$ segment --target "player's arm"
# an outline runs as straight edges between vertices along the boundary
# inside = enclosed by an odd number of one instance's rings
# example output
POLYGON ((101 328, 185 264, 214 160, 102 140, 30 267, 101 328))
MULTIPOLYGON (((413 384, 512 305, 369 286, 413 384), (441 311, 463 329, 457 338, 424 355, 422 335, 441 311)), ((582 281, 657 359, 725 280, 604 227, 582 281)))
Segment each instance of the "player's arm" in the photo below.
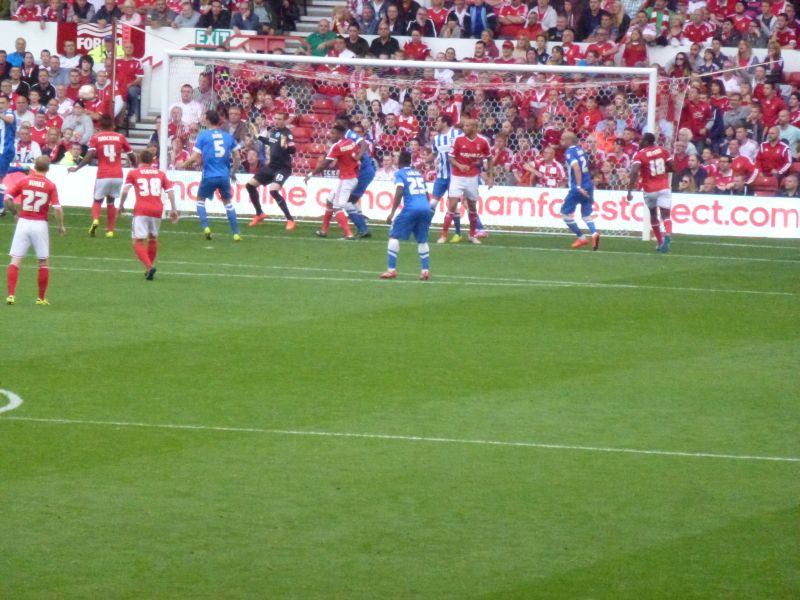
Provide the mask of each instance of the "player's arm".
POLYGON ((572 169, 576 184, 576 188, 580 193, 586 197, 588 197, 588 193, 586 191, 582 186, 583 183, 582 178, 582 171, 578 160, 573 160, 570 165, 570 169, 572 169))
POLYGON ((94 159, 96 155, 96 149, 91 148, 81 160, 78 164, 68 169, 68 173, 73 173, 79 170, 85 166, 91 163, 94 159))
POLYGON ((124 207, 129 191, 133 184, 129 181, 127 179, 122 188, 120 198, 120 203, 118 209, 118 215, 122 215, 124 212, 124 207))
MULTIPOLYGON (((629 182, 628 186, 627 197, 628 202, 632 202, 633 198, 632 190, 637 187, 640 171, 641 163, 637 162, 634 162, 631 167, 629 178, 629 182)), ((672 171, 672 162, 668 160, 667 164, 670 171, 672 171)))
POLYGON ((307 184, 311 177, 318 175, 330 167, 333 162, 333 159, 327 157, 320 160, 315 168, 304 178, 304 182, 307 184))
POLYGON ((183 163, 183 169, 187 170, 190 169, 201 160, 202 156, 199 150, 195 148, 192 152, 188 159, 183 163))
POLYGON ((241 156, 238 147, 233 149, 231 155, 232 162, 230 176, 231 181, 235 183, 236 181, 236 174, 238 173, 241 163, 241 156))
POLYGON ((167 189, 167 196, 170 203, 170 211, 169 215, 171 222, 176 223, 179 217, 176 206, 175 196, 174 189, 167 189))
POLYGON ((15 120, 15 118, 13 114, 2 114, 0 117, 6 124, 13 124, 15 120))
POLYGON ((284 136, 284 141, 283 145, 288 155, 293 156, 296 152, 296 147, 294 141, 293 135, 290 133, 284 136))
POLYGON ((137 158, 134 152, 131 149, 126 155, 127 158, 132 169, 137 167, 137 158))
MULTIPOLYGON (((395 193, 393 200, 392 206, 389 214, 386 219, 386 224, 391 224, 393 220, 395 213, 401 202, 403 197, 404 185, 403 183, 397 182, 395 193)), ((430 202, 430 197, 428 194, 428 198, 430 202)))
POLYGON ((58 205, 53 206, 54 213, 56 217, 58 225, 58 231, 59 235, 65 235, 66 231, 64 221, 64 215, 62 207, 58 205))
POLYGON ((18 211, 12 195, 6 195, 4 198, 4 208, 6 212, 10 213, 13 217, 17 218, 18 211))
POLYGON ((452 167, 457 168, 460 172, 465 172, 469 170, 468 166, 462 164, 455 160, 454 154, 448 154, 448 159, 452 167))

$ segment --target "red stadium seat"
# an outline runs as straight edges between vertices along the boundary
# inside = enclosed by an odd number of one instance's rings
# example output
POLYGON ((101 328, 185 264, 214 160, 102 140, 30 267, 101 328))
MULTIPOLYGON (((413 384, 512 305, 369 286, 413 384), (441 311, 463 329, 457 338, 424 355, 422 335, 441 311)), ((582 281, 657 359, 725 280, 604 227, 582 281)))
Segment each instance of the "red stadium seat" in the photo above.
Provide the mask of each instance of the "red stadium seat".
POLYGON ((800 174, 800 162, 793 162, 789 170, 790 173, 800 174))
POLYGON ((293 128, 292 131, 293 136, 296 142, 310 142, 312 138, 314 132, 312 128, 308 127, 299 126, 293 128))
POLYGON ((318 99, 313 101, 312 106, 312 110, 316 113, 333 113, 335 110, 335 105, 332 99, 318 99))
POLYGON ((760 175, 756 177, 753 183, 753 188, 756 192, 760 191, 771 192, 775 192, 779 187, 779 183, 776 177, 760 175))
POLYGON ((792 72, 790 73, 786 73, 785 76, 786 83, 790 84, 795 88, 800 88, 800 72, 792 72))
POLYGON ((306 155, 318 155, 327 153, 327 148, 325 145, 316 143, 296 143, 296 152, 306 155))
POLYGON ((765 191, 755 191, 754 195, 757 197, 768 197, 775 196, 777 192, 765 191))

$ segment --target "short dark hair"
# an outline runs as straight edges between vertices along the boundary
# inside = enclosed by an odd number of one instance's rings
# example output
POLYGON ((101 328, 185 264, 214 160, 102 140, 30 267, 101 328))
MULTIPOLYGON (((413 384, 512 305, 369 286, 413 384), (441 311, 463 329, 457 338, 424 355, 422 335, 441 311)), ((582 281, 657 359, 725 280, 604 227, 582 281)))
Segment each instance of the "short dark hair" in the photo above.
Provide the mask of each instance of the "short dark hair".
POLYGON ((221 119, 219 114, 214 110, 208 110, 206 113, 206 118, 211 125, 215 126, 221 124, 221 119))
POLYGON ((653 133, 648 132, 642 135, 641 142, 643 146, 650 146, 655 145, 655 137, 653 133))
POLYGON ((150 164, 153 160, 153 156, 151 152, 145 149, 140 152, 139 157, 139 164, 150 164))
POLYGON ((333 130, 339 132, 343 136, 346 130, 341 124, 337 123, 330 128, 333 130))
POLYGON ((452 116, 448 115, 440 115, 439 117, 442 121, 444 123, 448 126, 452 126, 453 122, 452 116))
POLYGON ((411 154, 408 150, 403 150, 399 152, 398 162, 398 166, 401 168, 407 167, 411 165, 411 154))
POLYGON ((114 122, 111 116, 107 114, 102 114, 99 119, 99 124, 101 129, 108 130, 113 128, 114 122))

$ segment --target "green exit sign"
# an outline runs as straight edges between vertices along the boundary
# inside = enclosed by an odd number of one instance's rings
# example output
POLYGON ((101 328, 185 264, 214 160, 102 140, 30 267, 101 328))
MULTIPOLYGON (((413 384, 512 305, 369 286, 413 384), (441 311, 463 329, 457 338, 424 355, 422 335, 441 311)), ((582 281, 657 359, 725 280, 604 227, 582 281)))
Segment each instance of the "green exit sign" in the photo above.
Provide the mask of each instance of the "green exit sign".
POLYGON ((228 29, 221 29, 213 30, 209 33, 203 29, 195 29, 195 44, 197 45, 218 46, 223 44, 233 35, 233 31, 228 29))

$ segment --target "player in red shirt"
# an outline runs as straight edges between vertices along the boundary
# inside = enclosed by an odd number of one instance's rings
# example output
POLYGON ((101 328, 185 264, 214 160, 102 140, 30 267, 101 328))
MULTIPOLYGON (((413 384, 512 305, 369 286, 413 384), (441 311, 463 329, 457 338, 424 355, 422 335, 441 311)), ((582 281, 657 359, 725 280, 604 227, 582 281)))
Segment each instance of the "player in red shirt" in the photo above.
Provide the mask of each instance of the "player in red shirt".
POLYGON ((792 160, 791 153, 788 146, 784 143, 780 141, 780 133, 778 128, 774 126, 768 129, 767 134, 767 141, 763 142, 760 146, 755 165, 758 170, 766 176, 774 176, 780 179, 787 173, 791 166, 792 160))
POLYGON ((104 114, 100 118, 101 131, 94 134, 89 142, 89 150, 79 164, 68 169, 68 173, 74 173, 88 164, 96 157, 98 164, 92 209, 92 223, 89 230, 89 235, 94 237, 100 222, 102 203, 105 198, 107 205, 108 230, 106 234, 106 238, 113 238, 117 212, 114 202, 119 195, 122 187, 123 178, 122 156, 126 155, 132 168, 136 166, 136 158, 125 136, 114 131, 114 124, 111 116, 104 114))
POLYGON ((632 202, 633 198, 632 190, 637 187, 640 176, 642 185, 644 202, 650 211, 651 227, 658 243, 657 250, 662 253, 667 253, 670 247, 672 232, 671 210, 672 198, 669 182, 669 172, 673 172, 673 166, 670 154, 665 148, 655 145, 655 136, 651 133, 645 133, 641 139, 641 148, 634 156, 631 168, 629 186, 627 194, 628 202, 632 202), (664 225, 664 235, 662 236, 659 220, 659 212, 664 225))
POLYGON ((329 140, 333 143, 325 158, 321 160, 315 169, 305 177, 305 184, 309 181, 310 177, 318 175, 332 166, 335 160, 339 170, 339 183, 336 189, 331 192, 326 202, 326 207, 321 228, 315 234, 323 238, 328 236, 331 220, 335 211, 335 219, 347 240, 355 240, 348 223, 346 212, 354 212, 358 210, 356 205, 350 202, 350 197, 357 184, 358 175, 362 151, 359 144, 345 137, 346 130, 342 125, 336 124, 329 131, 329 140))
POLYGON ((463 135, 456 138, 448 155, 452 170, 451 180, 448 195, 448 212, 445 216, 441 237, 446 238, 455 213, 462 199, 466 199, 470 226, 469 241, 474 244, 481 244, 480 240, 476 237, 478 220, 477 207, 477 202, 479 198, 479 184, 482 161, 487 160, 487 164, 485 180, 490 189, 493 184, 493 161, 490 142, 483 136, 478 134, 477 120, 473 119, 465 119, 463 123, 463 135))
POLYGON ((49 157, 41 156, 34 161, 34 171, 28 176, 23 178, 7 190, 4 203, 5 209, 18 219, 9 254, 11 259, 7 272, 8 296, 5 303, 12 305, 16 303, 15 292, 19 274, 19 264, 32 245, 39 261, 38 278, 38 292, 37 305, 49 305, 46 295, 49 279, 49 237, 47 220, 50 206, 53 206, 58 222, 58 231, 61 236, 66 233, 63 214, 59 201, 56 186, 45 177, 50 165, 49 157), (14 204, 19 197, 19 210, 14 204))
POLYGON ((122 189, 119 210, 120 215, 124 212, 124 205, 130 188, 134 186, 136 200, 134 205, 132 225, 133 251, 146 269, 145 280, 153 280, 157 268, 153 266, 157 253, 157 241, 163 210, 162 194, 166 191, 171 207, 169 217, 173 223, 177 222, 178 214, 176 209, 173 185, 164 172, 151 166, 153 155, 145 149, 139 156, 139 167, 129 171, 122 189), (147 248, 145 248, 144 240, 148 240, 147 248))

